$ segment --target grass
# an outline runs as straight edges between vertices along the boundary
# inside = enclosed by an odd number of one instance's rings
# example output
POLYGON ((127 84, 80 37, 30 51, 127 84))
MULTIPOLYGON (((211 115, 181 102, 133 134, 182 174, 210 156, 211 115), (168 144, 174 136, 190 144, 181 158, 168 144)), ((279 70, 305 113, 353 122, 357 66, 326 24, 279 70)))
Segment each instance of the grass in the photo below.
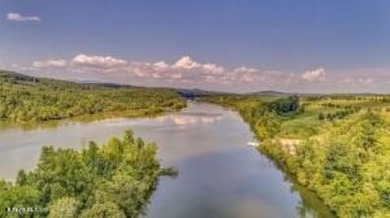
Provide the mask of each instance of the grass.
MULTIPOLYGON (((360 112, 355 111, 355 112, 346 116, 341 119, 352 119, 361 113, 367 110, 372 110, 381 114, 385 121, 386 125, 390 127, 390 106, 390 102, 384 102, 373 99, 355 100, 345 100, 341 99, 331 100, 327 99, 325 100, 305 101, 304 98, 301 102, 305 109, 304 112, 284 119, 281 126, 281 130, 277 137, 303 139, 317 134, 322 126, 330 122, 337 122, 338 118, 332 121, 325 119, 320 121, 319 117, 321 113, 326 117, 327 114, 334 114, 346 110, 349 108, 360 108, 360 112), (329 104, 333 104, 335 106, 329 106, 329 104)), ((390 134, 390 128, 389 129, 387 134, 390 134)))

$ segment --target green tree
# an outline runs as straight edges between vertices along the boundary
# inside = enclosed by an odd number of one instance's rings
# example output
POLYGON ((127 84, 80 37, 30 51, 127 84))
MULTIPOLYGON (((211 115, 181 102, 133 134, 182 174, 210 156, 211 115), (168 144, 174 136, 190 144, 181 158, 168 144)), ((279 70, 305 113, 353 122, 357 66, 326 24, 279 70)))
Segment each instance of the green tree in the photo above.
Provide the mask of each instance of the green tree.
POLYGON ((76 217, 77 211, 77 207, 78 203, 76 199, 74 198, 68 197, 65 197, 58 199, 52 203, 49 207, 49 211, 48 218, 72 218, 76 217))
POLYGON ((85 210, 81 213, 80 218, 92 218, 90 217, 97 218, 126 218, 126 215, 119 208, 116 204, 112 202, 106 201, 107 202, 94 204, 91 208, 85 210))

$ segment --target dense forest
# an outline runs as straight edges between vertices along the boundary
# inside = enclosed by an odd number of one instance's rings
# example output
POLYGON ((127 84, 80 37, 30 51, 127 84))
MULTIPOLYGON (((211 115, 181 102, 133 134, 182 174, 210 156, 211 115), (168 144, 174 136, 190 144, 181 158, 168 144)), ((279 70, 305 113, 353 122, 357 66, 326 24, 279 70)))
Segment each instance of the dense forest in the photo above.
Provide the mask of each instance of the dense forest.
POLYGON ((80 151, 69 149, 60 149, 56 150, 51 147, 43 147, 37 168, 30 172, 20 171, 14 184, 0 180, 0 208, 7 208, 0 211, 0 217, 44 217, 57 218, 90 217, 113 218, 136 217, 142 210, 152 192, 156 187, 159 176, 164 175, 174 175, 175 170, 168 168, 162 169, 156 156, 157 146, 152 143, 144 143, 142 139, 134 137, 132 131, 128 130, 122 138, 110 138, 107 143, 101 146, 91 142, 80 151))
POLYGON ((260 141, 259 151, 269 156, 282 168, 295 177, 298 182, 316 193, 337 216, 345 218, 371 217, 380 218, 390 217, 390 115, 386 97, 371 96, 357 96, 314 97, 300 98, 293 96, 280 99, 274 98, 263 98, 255 96, 231 95, 215 95, 201 98, 199 100, 214 103, 233 108, 240 113, 243 118, 250 126, 260 141), (301 143, 291 145, 284 143, 293 140, 301 143))
POLYGON ((51 79, 33 77, 6 71, 0 71, 0 121, 8 121, 20 123, 61 119, 88 114, 109 113, 122 113, 128 116, 141 116, 155 114, 168 110, 175 110, 186 106, 185 100, 178 95, 175 91, 167 89, 147 88, 143 88, 127 86, 111 86, 108 84, 83 84, 51 79))

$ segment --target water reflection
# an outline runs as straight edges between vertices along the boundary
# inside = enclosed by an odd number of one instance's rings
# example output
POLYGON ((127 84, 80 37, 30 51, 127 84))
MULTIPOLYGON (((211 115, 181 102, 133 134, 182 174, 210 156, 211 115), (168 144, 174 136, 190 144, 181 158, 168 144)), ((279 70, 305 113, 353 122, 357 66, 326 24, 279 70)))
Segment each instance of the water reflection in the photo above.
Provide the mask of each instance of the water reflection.
POLYGON ((136 135, 140 136, 148 141, 155 141, 159 147, 158 155, 166 166, 176 166, 179 170, 179 175, 176 179, 162 178, 159 182, 159 187, 153 195, 147 209, 146 217, 170 218, 183 217, 312 217, 328 217, 329 211, 316 199, 305 190, 297 186, 268 159, 257 152, 255 148, 246 145, 248 141, 252 141, 253 137, 247 125, 242 122, 240 117, 236 114, 216 106, 205 104, 191 103, 183 111, 152 118, 141 118, 133 119, 113 117, 104 119, 92 120, 88 122, 70 121, 58 123, 50 128, 43 128, 39 126, 26 130, 19 127, 8 127, 0 131, 0 176, 9 179, 13 178, 20 168, 31 169, 36 163, 42 145, 53 145, 61 147, 79 148, 85 142, 91 140, 103 142, 111 135, 122 135, 123 131, 129 128, 133 129, 136 135))
POLYGON ((219 114, 198 113, 184 113, 182 114, 174 115, 170 115, 156 118, 156 121, 161 122, 168 122, 173 123, 177 125, 184 125, 184 126, 193 124, 206 123, 212 123, 217 121, 221 119, 223 115, 219 114))

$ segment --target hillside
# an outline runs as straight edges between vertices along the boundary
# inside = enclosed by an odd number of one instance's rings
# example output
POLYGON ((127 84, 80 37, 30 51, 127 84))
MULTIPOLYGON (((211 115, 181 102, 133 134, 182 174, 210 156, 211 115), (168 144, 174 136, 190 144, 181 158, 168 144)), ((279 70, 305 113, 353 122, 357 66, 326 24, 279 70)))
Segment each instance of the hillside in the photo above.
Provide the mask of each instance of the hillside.
POLYGON ((121 86, 102 84, 84 84, 52 79, 34 77, 7 71, 0 71, 0 120, 22 123, 37 121, 42 121, 67 118, 88 114, 107 113, 125 113, 130 116, 140 116, 160 113, 167 110, 172 110, 179 109, 185 106, 185 100, 173 90, 160 88, 147 88, 127 86, 121 86))

